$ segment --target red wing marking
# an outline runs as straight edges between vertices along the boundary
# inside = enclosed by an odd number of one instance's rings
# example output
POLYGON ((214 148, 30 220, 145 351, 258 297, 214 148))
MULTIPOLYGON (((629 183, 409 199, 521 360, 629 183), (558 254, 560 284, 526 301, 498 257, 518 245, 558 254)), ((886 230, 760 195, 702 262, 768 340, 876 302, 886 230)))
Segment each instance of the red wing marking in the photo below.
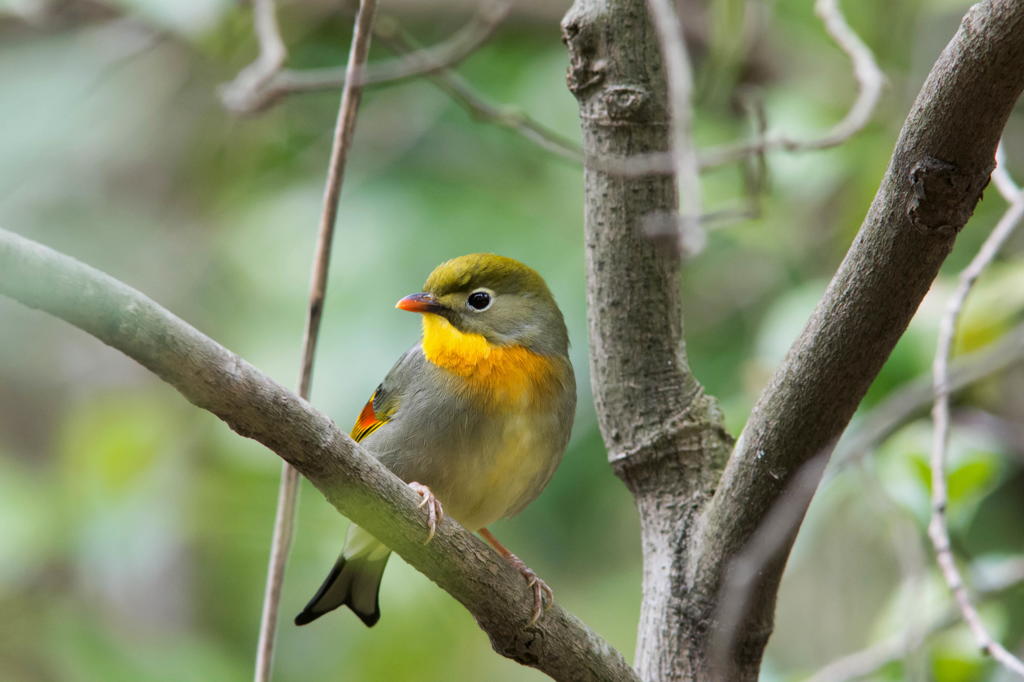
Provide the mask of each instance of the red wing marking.
POLYGON ((366 404, 360 413, 352 430, 350 436, 357 442, 362 440, 388 421, 387 419, 378 418, 374 410, 373 403, 376 392, 366 404))

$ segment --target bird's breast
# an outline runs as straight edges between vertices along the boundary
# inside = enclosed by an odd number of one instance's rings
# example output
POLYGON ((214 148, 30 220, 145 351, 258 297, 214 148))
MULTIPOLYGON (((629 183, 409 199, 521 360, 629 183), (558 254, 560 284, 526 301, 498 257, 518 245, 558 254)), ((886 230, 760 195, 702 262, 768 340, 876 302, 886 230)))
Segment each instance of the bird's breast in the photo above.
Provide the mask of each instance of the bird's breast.
POLYGON ((426 359, 436 366, 458 377, 463 388, 474 394, 483 407, 498 411, 543 409, 543 401, 555 399, 561 384, 560 373, 565 370, 556 358, 535 353, 520 345, 500 346, 492 344, 482 335, 461 332, 442 317, 425 314, 422 347, 426 359))
POLYGON ((473 530, 516 512, 537 496, 554 472, 560 459, 563 445, 560 430, 565 427, 559 424, 554 413, 525 408, 496 414, 481 427, 477 441, 468 447, 458 447, 448 452, 446 490, 452 516, 473 530))

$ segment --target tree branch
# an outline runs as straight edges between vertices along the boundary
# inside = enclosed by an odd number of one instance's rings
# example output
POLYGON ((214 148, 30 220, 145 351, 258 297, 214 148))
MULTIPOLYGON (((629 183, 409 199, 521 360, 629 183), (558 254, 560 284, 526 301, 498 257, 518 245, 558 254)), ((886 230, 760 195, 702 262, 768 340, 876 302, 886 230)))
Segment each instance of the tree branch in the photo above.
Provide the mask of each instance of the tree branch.
MULTIPOLYGON (((708 498, 732 444, 714 401, 705 393, 688 366, 684 343, 679 284, 680 253, 649 238, 645 224, 678 212, 678 199, 673 176, 661 174, 625 178, 588 165, 585 169, 585 229, 591 380, 600 429, 614 470, 632 491, 640 513, 644 562, 643 593, 636 657, 641 678, 662 681, 689 679, 689 641, 680 635, 679 620, 685 617, 686 575, 681 568, 696 514, 708 498)), ((586 158, 627 157, 635 154, 666 153, 670 143, 667 85, 656 32, 648 17, 645 0, 577 0, 561 23, 569 55, 568 85, 579 103, 586 158)))
MULTIPOLYGON (((358 82, 363 86, 386 85, 421 76, 450 97, 475 119, 488 122, 516 133, 546 151, 576 163, 582 163, 582 154, 577 144, 543 125, 525 113, 508 106, 494 104, 474 88, 452 68, 486 43, 510 11, 512 3, 496 0, 482 6, 478 15, 467 25, 445 42, 431 47, 419 47, 394 21, 383 18, 377 23, 374 32, 377 39, 399 55, 390 61, 364 65, 358 82)), ((252 114, 263 110, 292 94, 344 88, 346 81, 345 69, 332 67, 320 69, 282 70, 283 58, 271 60, 266 54, 279 54, 274 46, 282 41, 278 32, 266 28, 273 17, 272 0, 259 0, 261 4, 256 9, 256 32, 260 46, 260 57, 237 76, 235 80, 220 89, 224 107, 239 114, 252 114)))
POLYGON ((842 144, 852 137, 868 124, 882 94, 885 78, 870 49, 851 28, 845 19, 838 0, 815 0, 815 11, 833 40, 850 59, 858 89, 857 97, 844 117, 825 133, 818 137, 809 139, 800 139, 781 134, 769 134, 751 142, 732 145, 710 150, 702 161, 706 167, 715 167, 739 160, 750 155, 776 149, 793 152, 826 149, 842 144))
MULTIPOLYGON (((992 0, 973 6, 933 68, 905 124, 883 182, 860 231, 809 322, 760 397, 737 445, 692 545, 696 583, 690 607, 702 612, 712 628, 714 602, 731 561, 739 554, 798 470, 817 453, 830 451, 922 299, 989 180, 996 146, 1009 113, 1024 86, 1024 4, 1011 0, 992 0)), ((763 648, 771 632, 775 597, 792 538, 774 561, 763 567, 754 601, 750 603, 742 625, 744 641, 738 641, 731 657, 743 673, 734 679, 754 679, 763 648)))
POLYGON ((533 598, 519 572, 449 517, 442 520, 430 545, 423 545, 426 529, 419 496, 335 426, 329 418, 237 356, 130 287, 71 258, 9 232, 0 229, 0 293, 65 320, 128 355, 181 392, 186 399, 220 418, 239 434, 264 444, 308 478, 341 513, 366 529, 463 604, 472 613, 498 653, 535 668, 558 680, 637 681, 637 676, 615 649, 557 605, 546 611, 537 625, 528 626, 533 598))

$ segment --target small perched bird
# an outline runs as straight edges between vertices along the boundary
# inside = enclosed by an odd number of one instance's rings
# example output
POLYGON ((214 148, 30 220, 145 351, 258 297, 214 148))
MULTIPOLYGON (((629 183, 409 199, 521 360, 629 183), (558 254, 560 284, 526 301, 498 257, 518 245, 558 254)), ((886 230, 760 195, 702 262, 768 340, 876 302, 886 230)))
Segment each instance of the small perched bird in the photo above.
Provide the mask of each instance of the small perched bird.
MULTIPOLYGON (((555 472, 569 438, 576 403, 575 378, 568 356, 568 337, 563 317, 542 277, 519 261, 491 254, 471 254, 444 262, 429 275, 422 292, 403 297, 395 307, 422 314, 422 341, 402 355, 362 410, 350 435, 423 497, 430 541, 437 521, 445 512, 470 530, 475 529, 525 577, 534 594, 533 623, 540 617, 545 600, 551 604, 552 591, 526 564, 499 543, 485 526, 518 512, 537 497, 555 472)), ((294 621, 301 626, 344 604, 369 627, 379 620, 378 588, 391 550, 353 523, 338 561, 310 602, 294 621)))

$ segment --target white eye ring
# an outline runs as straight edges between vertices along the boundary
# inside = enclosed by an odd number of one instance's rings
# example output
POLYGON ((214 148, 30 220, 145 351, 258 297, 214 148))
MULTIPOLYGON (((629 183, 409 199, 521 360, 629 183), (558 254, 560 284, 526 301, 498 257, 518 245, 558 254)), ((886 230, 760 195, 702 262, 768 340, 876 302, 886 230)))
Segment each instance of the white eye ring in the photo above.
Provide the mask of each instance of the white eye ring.
POLYGON ((467 297, 466 305, 469 310, 477 313, 485 311, 491 307, 495 298, 495 294, 492 290, 481 287, 470 293, 467 297))

